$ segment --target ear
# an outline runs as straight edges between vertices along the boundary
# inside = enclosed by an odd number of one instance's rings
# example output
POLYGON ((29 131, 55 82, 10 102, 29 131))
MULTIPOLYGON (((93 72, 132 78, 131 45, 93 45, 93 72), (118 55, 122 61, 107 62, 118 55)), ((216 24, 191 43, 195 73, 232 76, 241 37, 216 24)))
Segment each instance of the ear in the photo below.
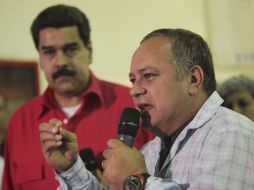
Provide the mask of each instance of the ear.
POLYGON ((196 94, 199 90, 203 87, 204 75, 202 68, 198 65, 193 66, 190 70, 189 75, 189 77, 188 75, 189 79, 189 94, 192 95, 196 94))

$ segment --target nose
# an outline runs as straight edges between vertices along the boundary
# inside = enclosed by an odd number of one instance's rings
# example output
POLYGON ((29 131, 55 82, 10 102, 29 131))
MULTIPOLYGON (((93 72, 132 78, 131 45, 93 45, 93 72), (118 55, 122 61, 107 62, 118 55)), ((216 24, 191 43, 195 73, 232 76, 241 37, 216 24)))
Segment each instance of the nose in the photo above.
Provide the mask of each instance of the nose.
POLYGON ((146 89, 140 85, 136 84, 133 84, 132 89, 131 87, 130 93, 132 97, 137 97, 141 95, 144 95, 146 93, 146 89))
POLYGON ((58 50, 55 56, 54 63, 55 61, 55 65, 58 65, 56 66, 61 67, 67 65, 67 61, 66 60, 67 58, 65 54, 60 50, 58 50))

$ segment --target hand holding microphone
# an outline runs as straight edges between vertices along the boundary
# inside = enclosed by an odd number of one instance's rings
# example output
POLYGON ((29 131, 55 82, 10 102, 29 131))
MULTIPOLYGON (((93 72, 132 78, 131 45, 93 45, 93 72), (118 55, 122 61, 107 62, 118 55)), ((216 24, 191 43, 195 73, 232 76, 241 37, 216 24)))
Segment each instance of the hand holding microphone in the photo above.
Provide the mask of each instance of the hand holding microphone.
POLYGON ((107 142, 108 147, 103 153, 104 158, 103 165, 104 170, 103 175, 109 185, 111 189, 122 189, 124 180, 129 176, 134 174, 145 173, 147 171, 144 158, 142 154, 134 147, 132 148, 133 143, 138 130, 140 120, 140 116, 138 111, 131 108, 127 108, 123 110, 119 124, 118 133, 118 139, 111 139, 107 142))

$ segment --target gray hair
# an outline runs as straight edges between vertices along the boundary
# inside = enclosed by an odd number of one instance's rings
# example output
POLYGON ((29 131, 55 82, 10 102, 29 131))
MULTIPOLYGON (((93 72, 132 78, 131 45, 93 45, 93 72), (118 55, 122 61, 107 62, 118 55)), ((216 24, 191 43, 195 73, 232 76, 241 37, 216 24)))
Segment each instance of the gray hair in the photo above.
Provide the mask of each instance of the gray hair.
POLYGON ((235 76, 230 78, 226 80, 222 83, 219 85, 218 90, 219 94, 223 97, 221 98, 227 98, 225 97, 232 93, 238 91, 246 90, 250 92, 253 97, 254 97, 254 80, 251 79, 246 76, 242 75, 238 75, 240 76, 235 76))

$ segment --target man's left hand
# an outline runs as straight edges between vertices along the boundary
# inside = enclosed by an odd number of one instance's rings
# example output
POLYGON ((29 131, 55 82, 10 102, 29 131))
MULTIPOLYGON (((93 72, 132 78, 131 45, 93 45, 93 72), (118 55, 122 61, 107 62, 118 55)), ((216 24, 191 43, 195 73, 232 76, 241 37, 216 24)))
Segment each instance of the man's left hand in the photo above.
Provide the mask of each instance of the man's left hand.
POLYGON ((102 163, 102 166, 104 170, 103 175, 106 181, 109 185, 112 190, 118 190, 123 189, 123 184, 126 179, 131 175, 139 174, 143 173, 147 173, 147 171, 144 158, 142 154, 135 148, 131 148, 117 139, 110 139, 107 143, 108 147, 105 151, 104 149, 103 155, 105 159, 102 163))

